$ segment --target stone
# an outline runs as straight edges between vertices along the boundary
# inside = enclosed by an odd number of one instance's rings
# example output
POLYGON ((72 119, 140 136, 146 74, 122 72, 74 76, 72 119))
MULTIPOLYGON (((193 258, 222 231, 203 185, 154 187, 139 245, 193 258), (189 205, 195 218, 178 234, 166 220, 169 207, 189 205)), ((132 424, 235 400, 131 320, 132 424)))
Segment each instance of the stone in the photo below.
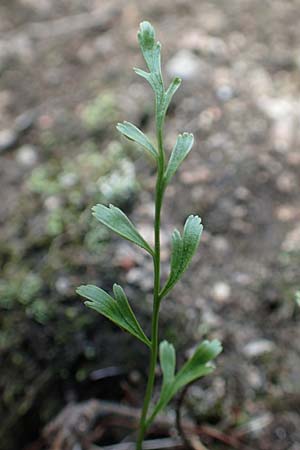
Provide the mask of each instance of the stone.
POLYGON ((52 195, 52 196, 47 197, 44 202, 44 204, 45 208, 49 211, 52 211, 59 208, 62 204, 61 199, 57 196, 52 195))
POLYGON ((12 129, 7 129, 0 131, 0 153, 11 148, 16 144, 18 137, 17 133, 12 129))
POLYGON ((231 288, 227 283, 223 282, 219 282, 215 283, 212 289, 212 296, 215 301, 219 303, 226 303, 229 301, 231 294, 231 288))
POLYGON ((245 201, 249 198, 250 194, 249 190, 245 187, 243 186, 239 186, 234 192, 235 197, 239 200, 241 201, 245 201))
POLYGON ((17 150, 16 157, 16 161, 21 165, 28 168, 33 166, 37 163, 38 159, 37 155, 37 151, 35 147, 31 145, 24 145, 17 150))
POLYGON ((213 329, 218 328, 222 323, 221 318, 214 313, 213 311, 207 309, 203 311, 202 319, 202 323, 208 326, 210 330, 213 329))
POLYGON ((248 274, 243 272, 240 272, 236 271, 238 272, 233 272, 232 276, 232 280, 239 285, 243 286, 247 286, 251 284, 253 281, 252 277, 248 274))
POLYGON ((15 120, 15 128, 18 133, 21 133, 31 128, 33 125, 37 117, 37 112, 33 110, 31 110, 23 113, 18 116, 15 120))
POLYGON ((74 173, 64 173, 59 177, 59 181, 61 185, 65 188, 73 187, 77 182, 78 180, 78 176, 74 173))
POLYGON ((280 205, 280 206, 276 208, 275 213, 276 216, 279 221, 283 222, 287 222, 292 221, 298 218, 300 218, 300 209, 294 207, 294 206, 288 204, 286 205, 280 205))
POLYGON ((62 276, 58 278, 55 283, 55 287, 58 293, 62 295, 64 295, 69 292, 70 284, 69 279, 66 277, 62 276))
POLYGON ((272 353, 275 349, 275 345, 272 341, 265 339, 259 339, 250 342, 243 347, 243 352, 246 357, 251 358, 255 358, 259 357, 263 355, 272 353))
POLYGON ((237 218, 232 221, 231 226, 232 230, 233 230, 242 234, 247 235, 251 234, 253 231, 253 224, 250 223, 244 220, 242 220, 237 218))
POLYGON ((171 78, 175 77, 179 77, 185 80, 190 80, 199 78, 200 75, 201 78, 206 78, 208 71, 207 65, 203 62, 194 54, 188 50, 181 50, 172 57, 169 61, 166 66, 166 70, 168 74, 171 78))
POLYGON ((224 102, 228 101, 234 96, 234 92, 232 87, 229 85, 222 85, 218 87, 216 91, 216 94, 219 99, 224 102))
POLYGON ((259 390, 263 387, 264 381, 262 375, 258 369, 254 366, 250 366, 247 371, 247 375, 246 375, 249 385, 255 390, 259 390))
POLYGON ((180 176, 180 179, 184 184, 189 185, 200 183, 205 183, 211 180, 212 176, 212 174, 208 167, 202 166, 203 167, 199 167, 194 170, 187 170, 182 172, 180 176))
POLYGON ((300 166, 300 153, 299 151, 297 152, 292 152, 288 153, 287 157, 287 161, 290 166, 296 167, 300 166))
POLYGON ((95 51, 93 47, 89 44, 83 44, 79 49, 77 53, 77 56, 81 63, 85 64, 89 64, 94 60, 95 56, 95 51))
POLYGON ((226 55, 228 50, 226 45, 224 41, 218 37, 215 37, 208 34, 204 34, 200 33, 198 29, 188 31, 182 40, 182 46, 189 49, 198 51, 205 55, 222 56, 222 57, 226 55))
POLYGON ((283 250, 288 252, 295 251, 300 251, 300 225, 296 225, 296 227, 292 229, 292 230, 288 232, 281 246, 283 250))
POLYGON ((297 183, 296 178, 293 173, 286 171, 285 171, 278 177, 276 181, 276 185, 279 191, 285 193, 289 193, 294 191, 297 187, 297 183))
POLYGON ((128 271, 126 275, 126 279, 128 283, 133 284, 139 286, 144 290, 142 291, 151 291, 153 288, 153 281, 151 272, 148 273, 144 268, 138 267, 134 267, 128 271))
POLYGON ((271 131, 271 138, 273 143, 273 147, 279 152, 284 152, 288 150, 292 143, 293 133, 295 125, 294 120, 292 116, 288 117, 282 118, 275 121, 271 131))
POLYGON ((243 206, 239 205, 237 205, 233 207, 231 211, 231 216, 238 219, 244 219, 242 218, 246 217, 248 211, 246 210, 248 209, 243 206))
POLYGON ((212 246, 214 250, 216 253, 224 255, 227 254, 230 248, 229 242, 228 241, 225 237, 221 236, 217 236, 213 238, 212 242, 212 246))
POLYGON ((140 372, 136 370, 132 370, 129 374, 128 379, 129 377, 129 380, 132 384, 137 385, 141 382, 141 374, 140 372))
POLYGON ((255 437, 259 437, 262 433, 266 427, 267 427, 272 423, 273 419, 273 417, 271 413, 267 412, 265 412, 253 418, 240 428, 240 434, 243 435, 247 434, 251 434, 255 437))

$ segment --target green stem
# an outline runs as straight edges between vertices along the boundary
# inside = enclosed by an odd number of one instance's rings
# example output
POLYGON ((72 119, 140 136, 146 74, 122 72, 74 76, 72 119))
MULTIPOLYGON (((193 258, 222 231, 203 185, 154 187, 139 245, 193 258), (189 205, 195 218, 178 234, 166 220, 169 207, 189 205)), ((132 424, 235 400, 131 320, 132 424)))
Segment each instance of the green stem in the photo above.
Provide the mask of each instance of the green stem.
POLYGON ((148 426, 146 419, 152 395, 155 378, 155 370, 157 362, 158 352, 158 344, 159 338, 158 334, 159 316, 160 298, 159 294, 160 290, 160 226, 161 210, 164 190, 163 181, 165 162, 163 147, 162 130, 162 124, 158 129, 157 133, 159 154, 158 173, 156 185, 155 204, 155 218, 154 225, 155 235, 154 254, 153 258, 154 274, 153 310, 152 319, 151 348, 149 373, 142 411, 136 447, 136 450, 142 450, 142 445, 148 426))

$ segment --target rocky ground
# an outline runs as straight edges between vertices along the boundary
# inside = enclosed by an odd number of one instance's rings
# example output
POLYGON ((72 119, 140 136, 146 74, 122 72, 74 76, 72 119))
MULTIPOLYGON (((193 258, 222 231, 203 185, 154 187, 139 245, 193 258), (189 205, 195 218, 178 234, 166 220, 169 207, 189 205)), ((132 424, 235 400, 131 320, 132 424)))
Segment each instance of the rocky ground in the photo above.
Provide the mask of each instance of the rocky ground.
MULTIPOLYGON (((205 227, 202 243, 190 270, 162 306, 162 334, 184 352, 204 337, 221 339, 225 348, 214 376, 191 387, 184 401, 187 415, 202 424, 209 424, 229 435, 234 434, 249 448, 263 450, 298 450, 300 446, 300 393, 299 311, 294 296, 299 287, 300 237, 300 100, 300 24, 298 0, 195 1, 190 0, 138 1, 93 0, 85 1, 16 0, 0 4, 0 221, 1 229, 0 264, 1 268, 0 293, 1 416, 0 435, 6 449, 22 448, 36 440, 42 429, 69 401, 102 398, 139 406, 147 363, 143 349, 84 307, 73 291, 80 283, 95 282, 109 290, 113 281, 120 280, 146 328, 150 318, 152 263, 143 253, 109 234, 90 218, 90 206, 97 202, 113 202, 127 211, 144 235, 152 239, 154 168, 135 148, 118 136, 113 125, 119 120, 127 119, 153 134, 152 93, 130 68, 143 65, 136 41, 136 31, 142 18, 153 21, 163 46, 163 59, 166 78, 180 76, 184 83, 174 98, 166 126, 166 143, 169 151, 179 131, 193 131, 197 144, 167 191, 163 217, 162 241, 163 274, 168 274, 169 237, 174 227, 181 227, 188 213, 200 214, 205 227), (113 378, 94 371, 114 366, 113 378)), ((208 441, 210 449, 221 448, 216 441, 208 441)))

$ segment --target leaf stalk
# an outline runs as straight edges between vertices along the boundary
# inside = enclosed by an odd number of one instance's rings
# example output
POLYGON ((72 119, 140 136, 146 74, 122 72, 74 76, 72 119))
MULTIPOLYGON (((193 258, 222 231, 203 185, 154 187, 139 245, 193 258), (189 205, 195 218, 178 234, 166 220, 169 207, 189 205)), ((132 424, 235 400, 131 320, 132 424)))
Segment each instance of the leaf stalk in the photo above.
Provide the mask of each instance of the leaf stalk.
POLYGON ((161 212, 164 190, 165 154, 163 144, 163 121, 156 120, 157 128, 157 143, 159 156, 158 163, 158 169, 155 196, 155 208, 154 231, 154 251, 153 260, 154 278, 153 301, 153 306, 152 321, 150 362, 149 367, 148 379, 141 416, 139 430, 136 447, 136 450, 142 450, 142 444, 146 432, 150 424, 147 420, 147 416, 153 390, 155 378, 155 372, 158 356, 159 334, 159 313, 161 296, 160 298, 160 268, 161 264, 160 257, 160 238, 161 212))

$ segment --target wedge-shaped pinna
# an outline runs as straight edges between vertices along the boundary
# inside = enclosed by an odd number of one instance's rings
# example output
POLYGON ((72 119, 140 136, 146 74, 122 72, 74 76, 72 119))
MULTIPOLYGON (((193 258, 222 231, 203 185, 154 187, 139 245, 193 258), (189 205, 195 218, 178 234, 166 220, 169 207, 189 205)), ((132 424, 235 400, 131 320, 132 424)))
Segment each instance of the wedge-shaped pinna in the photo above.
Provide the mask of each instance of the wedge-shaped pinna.
POLYGON ((190 151, 193 145, 194 139, 193 134, 184 132, 184 133, 179 135, 177 139, 176 143, 173 149, 164 175, 164 184, 167 185, 170 181, 177 170, 190 151))
POLYGON ((153 421, 155 417, 161 410, 165 408, 170 401, 176 394, 179 390, 188 384, 202 377, 211 373, 215 367, 212 361, 222 350, 222 346, 218 340, 211 341, 203 341, 196 349, 191 357, 175 375, 176 359, 175 350, 172 344, 171 344, 166 341, 162 341, 159 348, 160 358, 160 362, 163 376, 163 380, 160 397, 151 414, 149 420, 149 424, 153 421))
POLYGON ((113 290, 115 298, 112 297, 99 287, 92 285, 82 285, 75 291, 80 295, 88 299, 88 301, 85 301, 85 305, 95 310, 110 320, 123 329, 127 331, 149 347, 151 347, 151 343, 145 334, 137 320, 131 308, 125 293, 119 285, 115 284, 114 283, 113 290))
POLYGON ((140 29, 138 33, 138 40, 147 66, 149 70, 149 72, 136 68, 133 69, 138 75, 146 79, 152 87, 156 97, 156 119, 158 127, 162 125, 169 105, 171 100, 181 83, 181 79, 177 77, 173 80, 167 90, 165 92, 161 69, 161 44, 155 40, 155 33, 154 29, 150 23, 145 21, 140 24, 140 29))
POLYGON ((107 206, 100 204, 98 204, 92 208, 94 217, 113 231, 122 237, 134 243, 140 247, 144 249, 153 256, 153 251, 150 246, 139 233, 133 224, 128 218, 125 213, 118 208, 112 205, 107 206))
POLYGON ((187 219, 184 228, 182 237, 179 231, 175 229, 172 235, 172 244, 171 265, 170 274, 165 285, 160 294, 160 299, 168 293, 181 277, 187 268, 191 260, 199 245, 203 227, 201 223, 201 219, 197 216, 191 215, 187 219))
POLYGON ((147 65, 150 72, 159 73, 161 74, 161 63, 160 59, 161 45, 160 43, 155 41, 155 33, 154 29, 150 23, 144 20, 140 25, 140 29, 138 32, 138 39, 140 47, 147 65))
POLYGON ((156 160, 158 159, 158 155, 157 151, 145 134, 134 125, 129 122, 125 121, 122 123, 118 123, 116 127, 118 131, 122 133, 124 136, 140 145, 144 147, 149 154, 156 160))

